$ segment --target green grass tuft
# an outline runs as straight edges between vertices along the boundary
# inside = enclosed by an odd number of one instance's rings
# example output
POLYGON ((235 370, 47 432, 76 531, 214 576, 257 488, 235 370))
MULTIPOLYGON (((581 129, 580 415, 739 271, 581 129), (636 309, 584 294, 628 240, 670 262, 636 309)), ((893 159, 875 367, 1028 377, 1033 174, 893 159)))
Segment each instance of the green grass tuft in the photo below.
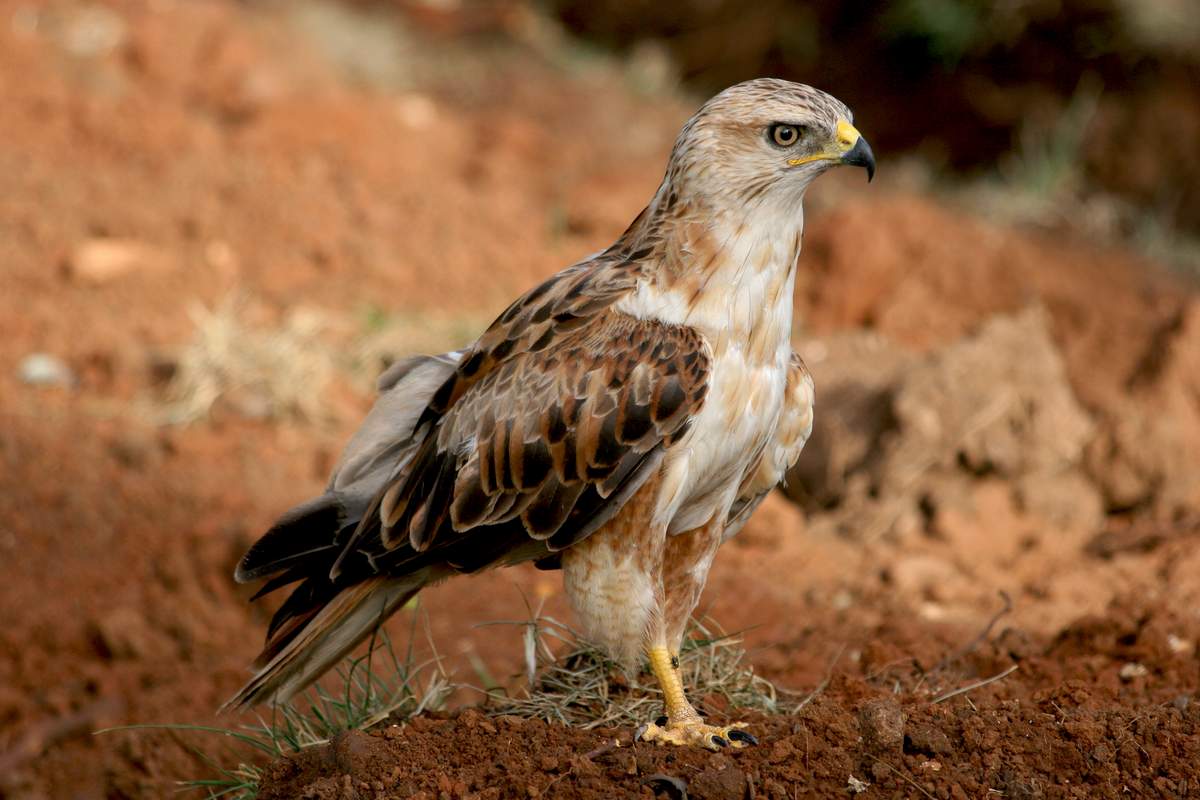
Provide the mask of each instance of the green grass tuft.
POLYGON ((416 663, 411 644, 402 660, 382 629, 366 654, 346 660, 336 672, 339 679, 336 692, 317 685, 301 697, 275 708, 269 717, 259 716, 257 723, 230 728, 184 724, 138 724, 105 729, 96 733, 136 730, 155 730, 214 734, 224 737, 234 746, 227 760, 184 743, 189 751, 213 770, 213 777, 181 781, 180 788, 204 791, 209 799, 252 800, 256 797, 263 767, 259 764, 328 743, 335 735, 347 730, 367 730, 386 721, 398 722, 442 707, 453 688, 437 657, 416 663), (236 768, 221 767, 221 762, 237 760, 236 768), (247 761, 242 755, 254 756, 247 761))

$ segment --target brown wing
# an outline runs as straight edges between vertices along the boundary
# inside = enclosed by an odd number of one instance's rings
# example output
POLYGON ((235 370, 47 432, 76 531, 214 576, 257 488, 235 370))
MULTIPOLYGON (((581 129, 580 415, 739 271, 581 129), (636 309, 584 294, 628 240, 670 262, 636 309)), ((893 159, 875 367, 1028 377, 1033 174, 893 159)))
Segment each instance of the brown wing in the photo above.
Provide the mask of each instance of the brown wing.
POLYGON ((403 414, 383 413, 384 428, 404 428, 395 443, 368 435, 369 467, 328 504, 307 504, 261 539, 238 567, 239 580, 275 575, 263 592, 300 582, 273 617, 255 676, 231 702, 236 705, 285 698, 312 682, 424 586, 453 574, 529 559, 551 567, 561 550, 610 520, 660 463, 665 448, 682 436, 704 400, 709 369, 706 343, 693 329, 637 320, 611 310, 614 302, 635 287, 644 253, 614 249, 562 272, 511 305, 473 347, 455 357, 435 358, 434 370, 448 375, 436 389, 415 385, 411 365, 400 366, 383 379, 403 414), (351 508, 343 501, 348 490, 366 488, 368 479, 374 488, 351 508), (391 456, 393 473, 377 475, 391 456))
POLYGON ((428 564, 442 564, 459 571, 471 571, 495 564, 550 556, 593 532, 614 515, 660 461, 663 449, 679 439, 704 402, 710 363, 705 340, 691 328, 640 320, 607 308, 591 312, 586 301, 565 312, 542 311, 545 306, 518 302, 515 316, 506 312, 438 393, 448 406, 435 399, 426 412, 430 433, 408 467, 384 487, 330 574, 336 581, 343 570, 400 573, 428 564), (526 315, 538 334, 513 323, 526 315))

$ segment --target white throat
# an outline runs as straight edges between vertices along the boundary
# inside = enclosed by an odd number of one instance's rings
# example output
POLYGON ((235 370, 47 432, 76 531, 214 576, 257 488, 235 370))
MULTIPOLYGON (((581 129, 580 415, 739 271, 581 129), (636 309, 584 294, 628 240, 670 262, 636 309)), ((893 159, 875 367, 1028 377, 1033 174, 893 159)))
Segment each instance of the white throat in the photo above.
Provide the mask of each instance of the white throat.
POLYGON ((636 290, 617 304, 617 309, 636 317, 695 327, 705 335, 717 356, 732 347, 750 361, 787 363, 790 357, 794 278, 803 227, 802 195, 791 202, 765 204, 752 210, 736 209, 714 215, 701 236, 682 245, 677 256, 684 264, 684 274, 663 281, 652 275, 640 282, 636 290))

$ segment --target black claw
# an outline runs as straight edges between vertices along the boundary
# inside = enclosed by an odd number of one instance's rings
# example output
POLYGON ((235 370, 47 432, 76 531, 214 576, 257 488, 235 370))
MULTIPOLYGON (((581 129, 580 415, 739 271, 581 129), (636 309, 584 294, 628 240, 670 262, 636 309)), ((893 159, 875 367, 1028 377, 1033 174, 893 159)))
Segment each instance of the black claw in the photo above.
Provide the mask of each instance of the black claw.
POLYGON ((667 715, 663 715, 656 718, 655 723, 657 725, 660 727, 666 726, 669 720, 667 715))
POLYGON ((640 742, 647 731, 648 726, 643 724, 636 729, 633 738, 634 742, 640 742))
POLYGON ((723 738, 719 736, 712 736, 712 743, 722 748, 728 747, 729 743, 723 738))
POLYGON ((758 745, 758 740, 751 734, 741 730, 731 730, 728 734, 728 738, 733 741, 741 741, 748 745, 758 745))

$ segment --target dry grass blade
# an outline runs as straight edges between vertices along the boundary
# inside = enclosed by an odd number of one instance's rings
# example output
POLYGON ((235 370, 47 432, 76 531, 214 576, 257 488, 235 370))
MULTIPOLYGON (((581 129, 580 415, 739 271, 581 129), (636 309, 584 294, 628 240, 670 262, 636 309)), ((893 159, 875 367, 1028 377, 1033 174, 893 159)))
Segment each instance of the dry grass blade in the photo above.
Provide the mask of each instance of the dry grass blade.
POLYGON ((276 327, 250 324, 248 301, 233 295, 212 309, 196 304, 188 310, 195 326, 194 340, 181 352, 168 385, 164 421, 170 424, 190 423, 207 417, 217 403, 227 403, 245 416, 269 418, 292 416, 321 421, 324 411, 321 394, 335 373, 336 363, 333 353, 321 340, 325 321, 313 312, 293 311, 276 327))
POLYGON ((874 756, 872 756, 876 762, 881 764, 887 768, 905 782, 918 791, 924 796, 935 800, 935 796, 923 787, 917 783, 905 773, 884 760, 874 756))
MULTIPOLYGON (((651 679, 643 683, 644 675, 628 676, 617 665, 568 626, 551 618, 538 616, 531 620, 502 623, 525 626, 525 639, 528 650, 537 654, 536 678, 527 689, 514 696, 495 691, 488 693, 491 712, 552 721, 587 729, 644 722, 659 713, 661 692, 651 679), (547 643, 555 640, 565 645, 566 652, 555 657, 547 643)), ((780 710, 777 691, 770 682, 756 675, 745 662, 746 653, 739 639, 715 629, 712 624, 694 620, 679 657, 684 683, 694 697, 719 695, 731 706, 773 712, 780 710)))
POLYGON ((946 693, 934 699, 932 704, 937 704, 1003 679, 1018 669, 1019 664, 1014 664, 1010 667, 998 674, 946 693))

